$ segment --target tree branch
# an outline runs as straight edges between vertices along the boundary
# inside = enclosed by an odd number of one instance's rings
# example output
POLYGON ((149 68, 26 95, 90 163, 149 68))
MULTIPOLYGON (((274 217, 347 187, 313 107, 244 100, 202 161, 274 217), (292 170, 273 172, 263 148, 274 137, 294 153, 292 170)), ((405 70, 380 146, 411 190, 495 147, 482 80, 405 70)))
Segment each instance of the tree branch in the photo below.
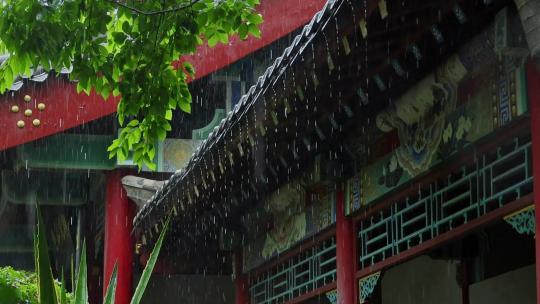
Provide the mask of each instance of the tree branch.
POLYGON ((139 9, 135 7, 130 6, 118 0, 106 0, 109 2, 127 9, 139 14, 148 16, 165 14, 189 8, 193 6, 195 4, 201 1, 202 0, 194 0, 189 3, 180 6, 162 10, 150 11, 144 11, 139 9))

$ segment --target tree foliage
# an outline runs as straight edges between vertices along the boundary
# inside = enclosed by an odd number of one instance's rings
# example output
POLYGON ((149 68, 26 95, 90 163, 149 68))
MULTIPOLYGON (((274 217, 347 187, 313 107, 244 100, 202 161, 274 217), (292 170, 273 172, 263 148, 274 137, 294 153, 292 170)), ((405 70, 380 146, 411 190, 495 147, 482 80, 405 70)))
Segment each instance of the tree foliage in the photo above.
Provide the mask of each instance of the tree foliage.
POLYGON ((109 147, 110 157, 118 156, 123 161, 131 151, 134 162, 141 168, 144 163, 150 168, 154 168, 155 140, 163 140, 171 129, 172 113, 178 108, 187 113, 191 113, 191 97, 187 83, 188 78, 194 76, 195 71, 188 61, 172 66, 183 55, 195 52, 197 46, 207 42, 212 47, 219 43, 228 43, 230 36, 237 34, 244 40, 248 35, 261 36, 258 27, 263 18, 255 10, 258 0, 38 0, 1 0, 0 5, 0 50, 9 53, 10 57, 0 68, 0 92, 6 92, 18 75, 30 75, 31 68, 40 66, 48 70, 60 71, 62 67, 74 67, 70 77, 77 82, 77 90, 89 94, 93 89, 105 99, 118 95, 120 99, 117 110, 119 124, 123 128, 118 138, 109 147))

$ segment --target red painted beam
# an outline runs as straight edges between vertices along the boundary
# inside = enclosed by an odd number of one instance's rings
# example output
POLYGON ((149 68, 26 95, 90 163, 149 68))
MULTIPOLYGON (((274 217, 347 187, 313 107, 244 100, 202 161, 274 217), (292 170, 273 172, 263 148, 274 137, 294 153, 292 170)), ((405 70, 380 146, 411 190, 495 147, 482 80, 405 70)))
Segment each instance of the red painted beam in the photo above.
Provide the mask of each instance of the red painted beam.
POLYGON ((354 268, 355 262, 354 252, 355 240, 352 220, 345 216, 345 207, 343 186, 339 184, 336 194, 336 253, 337 275, 337 290, 338 304, 353 304, 357 303, 355 292, 354 268))
MULTIPOLYGON (((540 72, 537 68, 532 60, 527 63, 527 78, 528 94, 530 106, 531 124, 531 132, 533 167, 533 174, 534 178, 533 183, 534 200, 535 208, 535 217, 536 223, 540 223, 540 140, 540 72)), ((536 259, 536 280, 537 304, 540 304, 540 237, 535 237, 536 259)), ((536 235, 540 236, 540 225, 536 224, 536 235)))
POLYGON ((235 62, 249 54, 275 41, 307 23, 311 20, 315 13, 322 9, 327 0, 263 0, 257 9, 262 15, 265 21, 260 25, 261 33, 261 39, 251 37, 244 41, 241 40, 237 37, 233 37, 227 45, 220 44, 211 49, 206 45, 199 47, 197 53, 191 56, 186 56, 184 59, 191 62, 194 66, 196 71, 196 78, 201 78, 230 64, 235 62))
POLYGON ((103 294, 105 294, 115 263, 118 265, 118 274, 116 292, 115 303, 120 304, 126 304, 130 303, 132 295, 133 269, 133 247, 134 241, 131 232, 135 209, 133 205, 129 200, 121 182, 122 174, 120 171, 116 170, 107 173, 105 216, 104 272, 104 281, 103 294))
POLYGON ((112 97, 106 102, 99 96, 93 93, 89 96, 83 93, 77 94, 75 86, 64 79, 51 77, 42 85, 25 84, 21 90, 15 93, 8 93, 0 97, 0 151, 66 130, 115 112, 118 103, 112 97), (11 112, 11 106, 19 106, 19 113, 11 112), (45 103, 45 108, 42 112, 38 108, 39 103, 45 103), (23 100, 25 95, 31 96, 31 101, 27 103, 23 100), (17 121, 23 121, 25 126, 20 129, 17 125, 17 121), (28 109, 32 111, 32 115, 28 117, 23 114, 28 109), (33 125, 34 119, 39 119, 40 123, 38 127, 33 125))
MULTIPOLYGON (((117 104, 113 101, 105 103, 102 98, 94 94, 90 96, 76 93, 74 84, 55 78, 49 78, 44 85, 33 86, 25 85, 21 91, 13 94, 9 93, 0 97, 0 130, 2 130, 0 138, 0 151, 69 129, 115 112, 117 104), (42 113, 36 109, 39 102, 45 103, 47 107, 42 113), (20 109, 19 113, 14 114, 10 112, 11 105, 18 105, 20 109), (23 97, 27 94, 32 96, 32 102, 28 104, 23 103, 23 97), (26 108, 32 109, 33 113, 32 117, 25 117, 23 113, 26 108), (42 122, 38 128, 32 125, 32 121, 37 118, 42 122), (17 128, 17 120, 24 120, 25 128, 17 128)), ((195 55, 185 57, 184 59, 192 62, 196 70, 196 78, 200 78, 218 70, 275 41, 305 24, 324 6, 325 0, 263 0, 258 9, 265 20, 261 27, 261 39, 250 38, 243 42, 234 36, 227 45, 218 45, 212 49, 205 45, 200 47, 195 55)))

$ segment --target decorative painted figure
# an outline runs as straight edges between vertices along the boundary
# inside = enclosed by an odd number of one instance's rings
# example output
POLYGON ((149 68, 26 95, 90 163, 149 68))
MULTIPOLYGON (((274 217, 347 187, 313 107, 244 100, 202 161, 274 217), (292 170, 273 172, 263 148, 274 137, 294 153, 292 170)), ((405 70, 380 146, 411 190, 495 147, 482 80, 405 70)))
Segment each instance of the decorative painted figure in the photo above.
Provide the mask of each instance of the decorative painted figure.
POLYGON ((305 236, 307 223, 306 224, 305 199, 305 194, 304 185, 298 182, 293 182, 279 189, 271 195, 265 204, 265 209, 273 215, 274 226, 267 234, 262 253, 263 258, 269 258, 275 254, 287 249, 292 245, 300 240, 305 236))

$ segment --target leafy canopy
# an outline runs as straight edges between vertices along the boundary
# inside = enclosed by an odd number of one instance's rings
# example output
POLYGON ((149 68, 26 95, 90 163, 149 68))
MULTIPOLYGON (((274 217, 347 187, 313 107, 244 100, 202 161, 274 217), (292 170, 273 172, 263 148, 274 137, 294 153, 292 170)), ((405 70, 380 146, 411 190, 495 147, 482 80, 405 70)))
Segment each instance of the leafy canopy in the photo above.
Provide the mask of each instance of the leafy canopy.
POLYGON ((40 66, 48 70, 60 71, 62 67, 73 67, 70 79, 78 81, 77 90, 89 94, 93 90, 107 100, 110 96, 120 96, 117 113, 122 132, 109 148, 110 156, 125 160, 131 151, 135 163, 141 168, 144 164, 154 170, 155 140, 163 140, 171 129, 172 112, 178 108, 187 113, 191 113, 191 97, 187 84, 188 78, 194 76, 195 71, 188 61, 172 66, 182 55, 194 53, 197 46, 207 42, 211 47, 219 43, 228 43, 229 37, 236 34, 245 39, 250 35, 260 37, 259 25, 263 18, 254 10, 260 0, 97 0, 0 0, 0 51, 9 53, 10 57, 0 68, 0 93, 6 92, 18 75, 29 75, 31 68, 40 66))

